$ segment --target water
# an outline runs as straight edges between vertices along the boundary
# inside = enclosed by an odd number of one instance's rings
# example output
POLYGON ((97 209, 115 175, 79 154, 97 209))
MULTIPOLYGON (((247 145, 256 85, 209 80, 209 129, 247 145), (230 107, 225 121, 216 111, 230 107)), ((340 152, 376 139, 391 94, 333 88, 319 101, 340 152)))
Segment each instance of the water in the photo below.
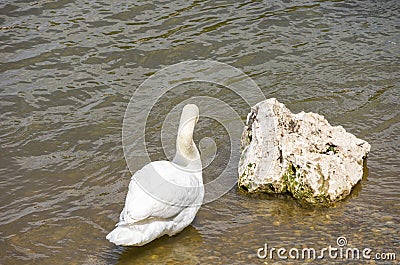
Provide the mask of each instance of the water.
MULTIPOLYGON (((3 1, 0 5, 1 22, 0 159, 0 264, 261 264, 265 261, 257 258, 256 251, 267 243, 272 247, 313 247, 317 249, 336 245, 337 236, 345 236, 350 247, 372 248, 374 252, 396 252, 399 260, 400 229, 399 158, 400 149, 399 16, 400 5, 398 1, 276 1, 272 2, 184 1, 177 3, 141 1, 134 3, 123 1, 20 1, 3 1), (215 202, 202 206, 193 224, 175 237, 164 237, 142 248, 117 247, 107 242, 105 236, 113 227, 122 208, 130 176, 124 157, 121 140, 122 120, 130 97, 145 79, 165 66, 191 59, 208 59, 223 62, 243 70, 259 85, 266 97, 275 97, 295 112, 304 110, 321 113, 334 125, 342 125, 350 132, 368 141, 373 146, 368 161, 369 174, 355 189, 349 198, 330 209, 306 208, 287 196, 247 196, 234 189, 215 202)), ((200 94, 210 94, 235 108, 243 119, 248 111, 247 105, 235 94, 210 84, 186 86, 184 96, 178 93, 162 101, 164 106, 152 110, 156 121, 148 126, 149 148, 153 160, 165 158, 157 141, 160 129, 159 120, 181 100, 200 94)), ((213 161, 204 173, 205 179, 211 179, 225 163, 229 153, 224 144, 224 131, 213 121, 204 119, 196 129, 197 140, 207 137, 214 139, 220 158, 213 161)), ((325 259, 317 263, 342 263, 340 259, 325 259)), ((385 264, 379 261, 364 261, 359 264, 385 264)))

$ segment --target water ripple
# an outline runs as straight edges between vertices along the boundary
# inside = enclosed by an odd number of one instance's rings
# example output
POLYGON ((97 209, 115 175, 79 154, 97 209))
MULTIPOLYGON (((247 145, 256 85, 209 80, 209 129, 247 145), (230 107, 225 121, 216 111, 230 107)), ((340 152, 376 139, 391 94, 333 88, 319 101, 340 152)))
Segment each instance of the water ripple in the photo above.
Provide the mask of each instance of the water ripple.
MULTIPOLYGON (((324 246, 335 243, 337 236, 346 235, 352 245, 391 250, 394 242, 398 242, 399 202, 398 196, 400 99, 399 88, 399 1, 286 1, 264 2, 244 1, 190 2, 56 1, 39 0, 28 3, 9 1, 0 4, 1 39, 0 54, 0 120, 0 166, 0 235, 0 263, 24 264, 36 262, 49 264, 62 262, 81 264, 153 264, 157 263, 214 264, 243 264, 259 262, 254 251, 266 243, 277 246, 324 246), (176 237, 165 237, 142 248, 126 248, 110 246, 104 237, 118 219, 130 177, 123 155, 121 141, 122 119, 131 95, 145 79, 163 67, 189 59, 210 59, 228 63, 241 69, 254 79, 268 97, 276 97, 294 111, 310 111, 322 113, 334 125, 342 125, 349 131, 371 142, 372 150, 368 161, 369 177, 356 187, 350 198, 331 209, 306 209, 287 196, 246 196, 233 190, 216 202, 203 206, 193 224, 176 237)), ((237 96, 204 84, 196 89, 185 87, 187 95, 214 93, 239 108, 246 108, 237 96)), ((200 133, 211 137, 220 129, 204 120, 200 133)), ((177 103, 180 93, 165 95, 164 107, 169 110, 177 103)), ((149 126, 149 138, 156 141, 161 122, 155 119, 149 126)), ((156 144, 148 147, 156 158, 162 158, 161 147, 156 144)), ((219 168, 209 167, 205 173, 208 180, 219 168)), ((153 117, 161 117, 165 108, 160 107, 153 117)))

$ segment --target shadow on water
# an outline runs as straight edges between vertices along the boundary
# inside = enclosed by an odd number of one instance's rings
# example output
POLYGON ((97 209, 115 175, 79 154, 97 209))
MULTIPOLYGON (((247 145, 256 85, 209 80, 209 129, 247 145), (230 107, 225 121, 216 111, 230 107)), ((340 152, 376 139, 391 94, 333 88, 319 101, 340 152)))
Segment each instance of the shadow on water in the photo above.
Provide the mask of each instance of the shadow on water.
POLYGON ((358 197, 360 194, 364 185, 366 185, 366 184, 368 180, 369 169, 367 165, 367 162, 368 158, 365 158, 363 161, 363 175, 360 181, 355 185, 351 191, 351 193, 341 202, 345 202, 354 198, 358 197))
POLYGON ((123 250, 118 261, 116 264, 120 265, 131 264, 156 264, 160 263, 164 264, 169 262, 177 264, 199 264, 199 257, 195 253, 201 248, 203 241, 201 236, 197 229, 192 226, 189 226, 180 233, 171 237, 167 235, 160 238, 146 245, 139 247, 116 247, 123 250))

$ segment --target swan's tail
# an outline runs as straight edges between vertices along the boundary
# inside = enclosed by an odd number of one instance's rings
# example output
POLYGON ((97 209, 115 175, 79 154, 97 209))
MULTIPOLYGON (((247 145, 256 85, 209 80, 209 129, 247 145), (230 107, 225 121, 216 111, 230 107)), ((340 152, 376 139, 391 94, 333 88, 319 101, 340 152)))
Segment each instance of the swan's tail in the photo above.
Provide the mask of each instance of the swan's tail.
POLYGON ((109 233, 106 237, 109 241, 117 245, 130 246, 142 246, 159 237, 167 233, 168 230, 165 224, 154 222, 156 223, 152 223, 145 225, 133 225, 121 224, 117 226, 114 230, 109 233))
POLYGON ((106 238, 111 242, 117 245, 132 246, 141 246, 147 243, 145 239, 145 235, 142 232, 132 228, 128 226, 122 225, 123 226, 118 226, 112 231, 108 234, 106 238))

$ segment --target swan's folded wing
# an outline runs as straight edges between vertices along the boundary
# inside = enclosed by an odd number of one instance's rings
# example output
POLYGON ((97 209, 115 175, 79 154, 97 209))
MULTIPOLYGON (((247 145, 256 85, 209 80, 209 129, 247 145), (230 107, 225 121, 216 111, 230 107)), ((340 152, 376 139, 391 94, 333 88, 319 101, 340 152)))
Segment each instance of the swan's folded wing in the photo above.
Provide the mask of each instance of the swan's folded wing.
POLYGON ((175 167, 168 161, 160 161, 150 163, 134 174, 131 181, 126 199, 124 210, 121 214, 121 222, 126 223, 135 223, 150 218, 167 219, 175 216, 185 208, 196 202, 201 194, 202 188, 199 181, 196 177, 194 173, 183 171, 175 167))

